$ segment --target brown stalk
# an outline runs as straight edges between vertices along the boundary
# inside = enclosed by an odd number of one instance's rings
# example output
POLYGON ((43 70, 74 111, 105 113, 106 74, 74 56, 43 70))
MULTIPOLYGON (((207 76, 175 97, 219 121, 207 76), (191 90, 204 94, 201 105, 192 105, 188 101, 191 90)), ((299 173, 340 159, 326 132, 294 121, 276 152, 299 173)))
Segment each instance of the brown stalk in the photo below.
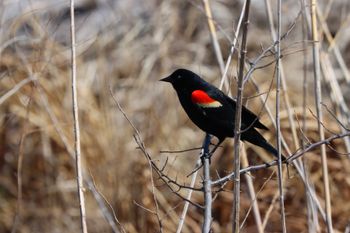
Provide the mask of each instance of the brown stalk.
POLYGON ((71 72, 72 81, 71 85, 72 91, 72 106, 74 130, 74 141, 76 165, 77 186, 78 192, 80 212, 81 230, 83 233, 87 233, 86 217, 86 213, 84 193, 83 179, 82 168, 81 156, 80 135, 78 107, 77 89, 76 80, 76 55, 75 32, 74 9, 74 0, 70 0, 70 11, 71 23, 70 27, 71 31, 71 64, 72 74, 71 72))
MULTIPOLYGON (((323 117, 321 105, 322 101, 321 84, 320 61, 320 55, 319 57, 320 49, 320 43, 318 35, 318 30, 316 14, 317 0, 311 0, 311 18, 312 34, 312 38, 314 42, 312 48, 313 59, 314 79, 315 98, 316 106, 316 111, 318 120, 318 124, 319 138, 322 142, 325 138, 324 133, 324 129, 321 124, 323 121, 323 117)), ((326 148, 323 143, 321 146, 321 158, 323 179, 323 183, 325 195, 325 203, 326 219, 327 229, 328 233, 332 233, 333 231, 331 211, 331 200, 329 180, 328 173, 328 169, 326 153, 326 148)))

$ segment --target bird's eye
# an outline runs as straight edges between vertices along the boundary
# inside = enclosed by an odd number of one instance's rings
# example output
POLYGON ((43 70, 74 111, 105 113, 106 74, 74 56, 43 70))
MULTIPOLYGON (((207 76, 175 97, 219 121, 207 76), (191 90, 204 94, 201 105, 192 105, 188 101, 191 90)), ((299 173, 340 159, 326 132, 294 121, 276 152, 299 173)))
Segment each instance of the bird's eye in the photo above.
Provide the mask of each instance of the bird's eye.
POLYGON ((179 75, 178 74, 177 79, 180 79, 182 77, 179 75))

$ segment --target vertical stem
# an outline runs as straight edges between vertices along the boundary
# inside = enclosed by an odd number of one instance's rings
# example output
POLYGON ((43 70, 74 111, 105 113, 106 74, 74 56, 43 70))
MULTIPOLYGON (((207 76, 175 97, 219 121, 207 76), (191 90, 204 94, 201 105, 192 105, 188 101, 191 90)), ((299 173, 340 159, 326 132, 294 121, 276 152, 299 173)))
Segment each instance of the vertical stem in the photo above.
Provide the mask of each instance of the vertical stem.
MULTIPOLYGON (((294 118, 293 108, 291 105, 287 89, 286 78, 286 77, 283 66, 283 62, 279 61, 280 76, 281 82, 281 87, 283 91, 283 95, 282 96, 284 100, 285 104, 291 131, 292 131, 293 140, 294 142, 295 150, 299 149, 300 145, 299 144, 299 139, 297 133, 297 129, 294 118)), ((277 41, 278 40, 277 35, 274 24, 272 9, 271 5, 270 0, 265 0, 266 9, 269 23, 270 27, 271 34, 273 41, 277 41)), ((277 54, 277 45, 275 49, 275 50, 277 54)))
POLYGON ((242 39, 240 57, 239 71, 238 76, 237 99, 236 111, 235 118, 235 126, 234 133, 235 131, 234 144, 234 167, 236 175, 234 181, 234 194, 233 217, 233 232, 238 233, 240 230, 240 214, 239 216, 240 208, 240 174, 240 158, 239 154, 240 144, 240 140, 241 118, 242 104, 243 90, 244 82, 243 84, 244 76, 244 70, 245 60, 246 56, 248 27, 249 21, 249 16, 250 0, 246 0, 246 3, 244 11, 244 17, 242 31, 242 39))
MULTIPOLYGON (((308 32, 308 24, 306 16, 306 5, 305 0, 301 0, 302 8, 302 28, 303 50, 303 109, 302 126, 302 130, 305 135, 307 132, 307 126, 306 122, 307 116, 306 117, 307 111, 308 88, 307 75, 307 65, 308 57, 307 42, 305 42, 309 39, 308 32)), ((306 206, 307 210, 308 228, 308 232, 312 233, 317 232, 318 225, 317 212, 309 190, 311 188, 310 186, 309 171, 306 156, 302 156, 301 161, 302 159, 302 168, 305 178, 304 187, 305 185, 305 193, 307 204, 306 206)), ((306 144, 305 140, 303 136, 302 141, 302 147, 304 151, 306 144)))
POLYGON ((218 42, 216 31, 213 19, 212 14, 210 7, 209 0, 203 0, 206 16, 207 16, 209 29, 214 48, 215 54, 220 68, 221 74, 224 74, 225 67, 222 54, 221 51, 220 46, 218 42))
POLYGON ((72 74, 72 92, 73 114, 74 133, 75 147, 76 168, 77 178, 77 184, 79 201, 80 211, 80 216, 82 231, 83 233, 87 233, 86 216, 85 208, 83 180, 82 173, 81 158, 80 135, 78 112, 77 90, 76 83, 76 61, 75 56, 76 58, 75 45, 75 33, 74 10, 74 0, 71 0, 70 4, 71 26, 71 44, 72 74))
POLYGON ((204 179, 203 182, 204 196, 205 204, 204 219, 202 232, 205 233, 209 233, 210 231, 211 224, 212 218, 212 196, 211 189, 210 168, 210 158, 207 156, 209 152, 210 138, 211 138, 209 134, 206 134, 206 135, 203 146, 203 153, 204 157, 203 170, 204 179))
MULTIPOLYGON (((252 204, 252 208, 256 224, 256 227, 258 231, 258 233, 263 233, 264 231, 263 227, 260 213, 258 203, 256 194, 254 189, 253 180, 250 173, 245 173, 244 176, 247 182, 248 190, 249 194, 251 198, 252 204)), ((242 153, 242 166, 245 167, 249 167, 249 163, 247 157, 246 150, 243 150, 242 153)), ((242 229, 242 225, 240 228, 242 229)))
POLYGON ((278 16, 277 25, 277 42, 276 47, 277 45, 276 52, 276 80, 277 78, 276 87, 276 128, 277 140, 278 162, 278 178, 280 202, 280 210, 281 218, 282 232, 285 233, 286 231, 285 211, 284 206, 283 182, 282 166, 281 151, 281 139, 280 118, 279 114, 280 110, 280 93, 281 81, 280 58, 281 54, 280 47, 281 39, 280 41, 281 35, 281 4, 282 6, 281 0, 278 0, 277 5, 277 18, 278 16))
MULTIPOLYGON (((176 232, 177 233, 181 233, 183 227, 190 203, 186 201, 184 205, 183 211, 182 211, 178 225, 176 232)), ((193 188, 195 184, 196 179, 198 174, 198 170, 194 173, 193 173, 191 181, 190 186, 191 187, 193 188)), ((192 196, 193 190, 194 189, 189 189, 188 193, 186 197, 187 200, 190 200, 192 196)), ((201 161, 199 158, 196 163, 196 167, 201 165, 201 161)), ((203 154, 203 151, 202 152, 203 154)))
MULTIPOLYGON (((311 0, 311 20, 313 45, 312 50, 314 67, 314 85, 315 93, 316 109, 318 121, 318 128, 320 137, 320 141, 324 140, 325 136, 324 135, 324 130, 321 124, 323 120, 322 109, 321 110, 322 95, 321 91, 320 62, 319 53, 320 45, 318 36, 317 21, 316 14, 317 0, 311 0)), ((331 204, 329 184, 328 171, 326 153, 326 149, 324 143, 321 146, 321 158, 322 166, 323 180, 325 195, 325 204, 326 216, 327 232, 332 233, 333 231, 331 215, 331 204)))
MULTIPOLYGON (((235 51, 235 49, 238 39, 239 33, 243 19, 244 15, 244 11, 243 10, 245 7, 246 2, 244 2, 239 19, 238 23, 237 24, 236 30, 233 31, 235 31, 234 38, 231 44, 231 50, 225 65, 224 74, 223 72, 220 84, 219 89, 222 90, 224 83, 226 80, 228 70, 230 66, 233 55, 235 51)), ((228 90, 230 94, 230 89, 228 86, 228 90)))

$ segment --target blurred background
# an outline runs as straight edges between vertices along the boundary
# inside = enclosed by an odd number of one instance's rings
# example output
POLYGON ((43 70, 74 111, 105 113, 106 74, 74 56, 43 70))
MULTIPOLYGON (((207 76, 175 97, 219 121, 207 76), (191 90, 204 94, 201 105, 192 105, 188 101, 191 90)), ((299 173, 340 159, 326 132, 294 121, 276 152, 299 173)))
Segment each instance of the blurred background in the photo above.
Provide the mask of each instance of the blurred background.
MULTIPOLYGON (((183 111, 171 86, 157 81, 179 68, 191 69, 216 86, 220 85, 221 71, 214 51, 202 0, 127 0, 79 0, 75 6, 77 47, 77 80, 82 152, 85 174, 87 178, 86 191, 87 224, 89 232, 112 232, 116 229, 127 232, 160 232, 160 226, 156 213, 156 201, 163 232, 175 232, 184 203, 152 170, 133 137, 134 131, 117 107, 111 93, 118 99, 125 112, 139 131, 148 153, 160 167, 167 161, 164 173, 183 184, 189 185, 191 172, 199 155, 199 150, 180 153, 165 153, 160 151, 174 151, 200 147, 205 134, 194 126, 183 111), (106 220, 106 214, 112 216, 112 208, 119 222, 106 220)), ((0 232, 80 232, 79 205, 76 190, 71 92, 70 27, 69 1, 27 0, 0 1, 0 232)), ((311 50, 312 42, 309 35, 309 2, 289 0, 282 2, 282 33, 289 32, 282 42, 283 63, 285 80, 281 108, 281 131, 292 154, 302 147, 302 142, 310 143, 319 141, 313 86, 313 63, 311 50)), ((325 133, 327 137, 345 131, 330 112, 334 113, 345 126, 349 125, 350 76, 347 68, 350 64, 350 1, 322 1, 318 3, 318 19, 320 36, 323 103, 325 133)), ((327 151, 334 232, 350 232, 350 181, 349 138, 333 141, 327 151)), ((251 82, 246 83, 244 103, 255 113, 260 113, 261 121, 271 129, 263 134, 274 146, 276 141, 273 124, 261 101, 266 99, 266 105, 275 116, 274 54, 271 52, 258 63, 259 68, 252 74, 258 88, 251 82)), ((325 223, 320 214, 313 217, 314 229, 308 225, 309 208, 304 186, 295 169, 291 168, 290 174, 285 180, 285 203, 288 232, 325 232, 325 223)), ((277 195, 278 191, 275 168, 256 171, 251 174, 261 217, 264 221, 265 232, 281 232, 277 195)), ((223 59, 227 60, 244 1, 214 0, 210 2, 223 59)), ((265 1, 253 0, 251 8, 248 41, 248 62, 252 62, 267 48, 273 44, 265 1)), ((217 195, 213 205, 213 232, 230 232, 233 185, 229 181, 217 195)), ((320 151, 318 147, 304 155, 311 185, 315 190, 322 206, 324 202, 320 151)), ((214 155, 211 166, 213 180, 233 170, 232 140, 228 140, 214 155)), ((246 181, 242 176, 241 208, 242 232, 257 232, 246 181)), ((200 232, 203 214, 201 209, 191 205, 182 232, 200 232)), ((245 143, 249 162, 253 165, 272 160, 271 156, 261 149, 245 143)), ((231 91, 235 96, 237 71, 237 50, 227 73, 231 91)), ((195 191, 191 200, 199 204, 203 203, 202 192, 195 191)), ((276 20, 276 1, 266 1, 271 3, 273 16, 276 20)), ((202 179, 198 177, 195 187, 200 187, 202 179)), ((185 196, 188 190, 182 189, 177 192, 185 196)))

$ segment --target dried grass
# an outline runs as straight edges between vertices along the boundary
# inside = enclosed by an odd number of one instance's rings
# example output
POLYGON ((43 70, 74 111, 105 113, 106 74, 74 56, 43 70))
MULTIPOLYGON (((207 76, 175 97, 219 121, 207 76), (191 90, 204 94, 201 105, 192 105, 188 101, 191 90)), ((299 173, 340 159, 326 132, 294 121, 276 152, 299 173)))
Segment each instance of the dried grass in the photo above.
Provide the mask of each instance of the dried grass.
MULTIPOLYGON (((128 115, 140 131, 147 149, 157 163, 162 164, 169 158, 165 172, 182 183, 191 183, 187 176, 194 166, 198 153, 194 151, 178 154, 160 154, 159 150, 177 150, 200 146, 204 134, 191 123, 181 108, 172 89, 158 82, 160 78, 168 74, 176 67, 186 67, 198 72, 215 85, 219 85, 220 70, 217 64, 201 3, 197 1, 150 1, 146 4, 142 1, 135 0, 128 3, 100 3, 82 2, 79 6, 82 13, 77 16, 77 33, 78 47, 77 68, 82 154, 85 166, 91 174, 98 189, 110 203, 126 232, 157 232, 159 228, 156 216, 148 210, 155 211, 154 201, 150 179, 151 175, 148 163, 137 148, 133 138, 133 131, 115 105, 109 91, 110 85, 128 115)), ((13 17, 7 17, 3 11, 0 42, 0 129, 0 232, 10 232, 14 227, 18 201, 17 184, 20 140, 23 136, 22 188, 23 192, 17 232, 78 232, 80 226, 74 162, 69 154, 73 144, 73 127, 71 110, 69 40, 66 25, 70 23, 61 4, 55 11, 43 3, 37 3, 25 8, 13 17)), ((333 226, 336 232, 343 232, 350 220, 350 164, 348 156, 337 154, 328 148, 327 153, 331 193, 333 226)), ((288 232, 308 232, 305 187, 292 168, 292 176, 285 181, 285 204, 288 232)), ((297 133, 301 140, 302 98, 302 52, 295 52, 283 58, 292 110, 297 117, 297 133)), ((164 232, 175 232, 184 202, 178 198, 155 176, 155 191, 164 232)), ((219 28, 218 37, 224 58, 228 57, 230 46, 225 35, 232 37, 232 21, 238 20, 240 3, 224 2, 211 2, 214 17, 219 28)), ((260 45, 267 47, 271 42, 265 15, 256 3, 252 10, 248 48, 248 57, 252 59, 261 52, 260 45)), ((231 226, 232 184, 228 183, 213 202, 214 232, 229 232, 231 226)), ((274 169, 258 170, 251 175, 257 196, 260 213, 264 217, 278 189, 275 176, 259 191, 274 169)), ((110 227, 104 218, 91 192, 86 190, 88 232, 111 232, 110 227)), ((223 149, 219 150, 213 158, 211 166, 213 177, 226 175, 233 167, 231 142, 227 142, 223 149)), ((324 199, 319 149, 305 154, 310 173, 310 179, 320 199, 324 199)), ((187 215, 183 232, 201 232, 202 211, 191 206, 187 215)), ((274 67, 268 67, 253 73, 262 92, 268 91, 274 67)), ((271 156, 259 148, 246 144, 249 164, 258 164, 265 160, 271 160, 271 156)), ((330 13, 327 23, 333 34, 343 35, 347 26, 338 27, 337 22, 349 25, 346 16, 330 13)), ((285 49, 293 51, 302 49, 302 45, 294 42, 302 40, 300 34, 300 20, 284 43, 285 49)), ((332 51, 325 50, 329 55, 329 64, 341 85, 343 94, 349 92, 347 81, 340 78, 342 72, 332 51)), ((293 146, 293 139, 285 105, 281 103, 281 130, 288 144, 293 146)), ((280 231, 278 200, 274 205, 266 226, 265 232, 280 231)), ((307 136, 311 143, 318 140, 317 119, 307 110, 307 136)), ((333 132, 340 132, 339 124, 324 109, 325 138, 331 136, 333 132)), ((241 220, 251 205, 247 184, 241 179, 241 220)), ((286 29, 298 9, 296 1, 288 1, 283 13, 289 21, 281 28, 286 29)), ((257 232, 254 218, 251 212, 244 225, 243 232, 257 232)), ((341 114, 333 98, 326 92, 324 96, 325 103, 332 111, 341 114)), ((330 146, 339 152, 348 153, 343 140, 336 140, 330 146)), ((262 107, 258 97, 248 100, 249 108, 257 112, 262 107)), ((334 41, 341 49, 344 59, 349 42, 343 38, 334 41)), ((256 96, 253 85, 247 84, 244 96, 256 96)), ((271 142, 275 143, 275 134, 273 129, 263 135, 271 142)), ((273 108, 275 101, 275 94, 273 89, 266 104, 273 108)), ((260 119, 270 127, 274 128, 264 110, 260 119)), ((203 201, 202 193, 194 192, 192 200, 199 203, 203 201)), ((234 65, 227 74, 231 78, 235 76, 236 69, 234 65)), ((308 107, 314 112, 313 99, 309 96, 308 107)), ((349 7, 345 0, 332 7, 349 7)), ((325 229, 325 222, 319 217, 321 232, 325 229)), ((5 11, 11 5, 4 4, 5 11)))

